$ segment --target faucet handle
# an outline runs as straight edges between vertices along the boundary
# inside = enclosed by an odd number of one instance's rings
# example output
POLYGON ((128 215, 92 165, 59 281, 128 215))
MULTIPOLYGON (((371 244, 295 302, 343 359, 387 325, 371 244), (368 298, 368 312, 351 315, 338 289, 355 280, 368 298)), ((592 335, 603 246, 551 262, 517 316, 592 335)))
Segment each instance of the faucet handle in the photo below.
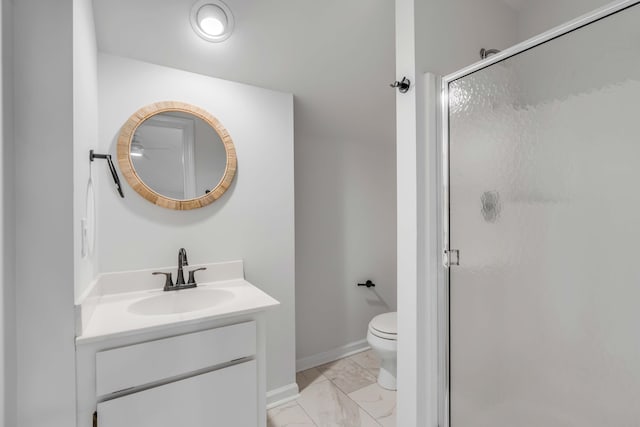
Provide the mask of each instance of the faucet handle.
POLYGON ((189 271, 188 282, 187 284, 190 285, 195 285, 197 284, 195 280, 195 272, 208 269, 205 267, 200 267, 202 268, 198 268, 191 271, 189 271))
POLYGON ((173 287, 174 285, 172 279, 172 273, 170 272, 154 272, 151 274, 156 275, 165 275, 166 277, 164 288, 165 291, 173 287))

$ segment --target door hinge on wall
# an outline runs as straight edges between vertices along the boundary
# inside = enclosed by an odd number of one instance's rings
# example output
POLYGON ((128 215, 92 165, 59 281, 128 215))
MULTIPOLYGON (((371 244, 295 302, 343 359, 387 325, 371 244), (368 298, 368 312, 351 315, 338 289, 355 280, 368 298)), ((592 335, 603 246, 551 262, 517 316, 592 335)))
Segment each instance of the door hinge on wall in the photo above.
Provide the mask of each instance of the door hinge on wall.
POLYGON ((444 254, 443 261, 445 267, 458 266, 460 265, 460 251, 455 249, 447 249, 449 250, 444 250, 444 254))
POLYGON ((93 414, 93 427, 98 427, 98 415, 96 410, 93 414))

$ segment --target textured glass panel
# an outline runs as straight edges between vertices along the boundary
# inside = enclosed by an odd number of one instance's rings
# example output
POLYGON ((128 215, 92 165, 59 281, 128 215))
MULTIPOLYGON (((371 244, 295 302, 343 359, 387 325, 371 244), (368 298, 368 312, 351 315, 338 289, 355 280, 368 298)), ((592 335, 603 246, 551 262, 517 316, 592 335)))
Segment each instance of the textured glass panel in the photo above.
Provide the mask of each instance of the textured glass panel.
POLYGON ((460 250, 461 265, 450 268, 451 427, 495 427, 640 426, 640 6, 635 6, 451 83, 450 88, 450 247, 460 250))

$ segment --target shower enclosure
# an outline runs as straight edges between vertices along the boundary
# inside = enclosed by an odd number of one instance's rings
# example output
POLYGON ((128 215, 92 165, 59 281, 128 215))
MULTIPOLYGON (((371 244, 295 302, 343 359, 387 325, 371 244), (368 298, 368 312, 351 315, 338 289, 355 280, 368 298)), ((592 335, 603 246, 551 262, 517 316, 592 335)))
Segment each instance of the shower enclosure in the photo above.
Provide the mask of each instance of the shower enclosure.
POLYGON ((626 1, 547 34, 443 80, 443 143, 445 203, 444 248, 448 255, 447 273, 441 289, 441 427, 565 427, 640 426, 640 4, 626 1))

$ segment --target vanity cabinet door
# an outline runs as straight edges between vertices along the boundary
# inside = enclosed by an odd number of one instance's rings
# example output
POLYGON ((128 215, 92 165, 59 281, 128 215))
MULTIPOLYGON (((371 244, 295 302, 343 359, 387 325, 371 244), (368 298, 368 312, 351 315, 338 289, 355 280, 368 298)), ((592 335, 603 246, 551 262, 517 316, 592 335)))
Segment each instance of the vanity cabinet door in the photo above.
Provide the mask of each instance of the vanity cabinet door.
POLYGON ((257 426, 258 413, 257 402, 257 377, 256 360, 251 360, 243 363, 153 388, 98 404, 98 426, 105 427, 249 427, 257 426))

